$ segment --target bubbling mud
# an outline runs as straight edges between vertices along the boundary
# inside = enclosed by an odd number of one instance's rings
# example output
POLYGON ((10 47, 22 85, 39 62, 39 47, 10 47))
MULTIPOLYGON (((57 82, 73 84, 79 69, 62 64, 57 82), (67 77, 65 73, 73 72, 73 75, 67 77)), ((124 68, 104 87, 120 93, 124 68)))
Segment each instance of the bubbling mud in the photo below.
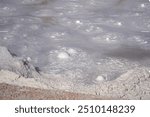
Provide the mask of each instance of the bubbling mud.
MULTIPOLYGON (((0 46, 6 47, 14 55, 21 58, 30 58, 30 63, 41 71, 47 74, 64 76, 66 81, 73 81, 76 83, 81 82, 85 84, 92 84, 96 82, 101 82, 115 79, 128 70, 136 68, 139 66, 149 66, 150 60, 150 40, 149 42, 150 34, 150 2, 147 0, 133 0, 135 1, 127 0, 21 0, 0 0, 0 46)), ((3 64, 0 64, 0 69, 4 68, 3 64)))

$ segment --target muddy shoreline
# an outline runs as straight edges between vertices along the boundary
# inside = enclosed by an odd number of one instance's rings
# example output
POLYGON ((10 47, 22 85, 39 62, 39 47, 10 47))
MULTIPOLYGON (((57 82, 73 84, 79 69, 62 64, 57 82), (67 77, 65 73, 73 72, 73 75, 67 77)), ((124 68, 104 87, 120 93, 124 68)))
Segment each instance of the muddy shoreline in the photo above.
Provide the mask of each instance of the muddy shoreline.
MULTIPOLYGON (((61 82, 55 81, 55 82, 48 79, 49 81, 42 79, 29 78, 19 77, 19 75, 13 72, 2 70, 0 72, 0 99, 131 99, 129 100, 136 99, 140 99, 144 100, 146 99, 150 99, 150 74, 148 70, 150 69, 146 68, 138 68, 140 69, 131 70, 116 80, 108 82, 101 82, 94 85, 88 86, 81 85, 69 87, 70 88, 63 87, 61 82), (23 90, 23 94, 22 96, 22 92, 23 90)), ((71 84, 67 84, 65 85, 69 85, 71 84)))

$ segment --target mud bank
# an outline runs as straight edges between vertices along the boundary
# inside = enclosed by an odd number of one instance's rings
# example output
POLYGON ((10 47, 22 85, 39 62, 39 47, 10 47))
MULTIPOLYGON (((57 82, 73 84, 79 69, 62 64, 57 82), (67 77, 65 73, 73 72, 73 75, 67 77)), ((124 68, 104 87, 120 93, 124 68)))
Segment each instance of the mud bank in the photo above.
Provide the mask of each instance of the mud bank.
MULTIPOLYGON (((23 86, 33 88, 37 88, 41 90, 45 91, 44 89, 51 90, 54 92, 60 91, 64 91, 81 94, 86 94, 87 96, 81 99, 91 99, 88 96, 93 95, 95 95, 95 98, 91 98, 94 99, 150 99, 150 75, 148 70, 150 69, 146 68, 140 68, 138 69, 132 70, 126 73, 119 78, 113 81, 99 83, 94 85, 89 86, 85 86, 81 85, 75 86, 75 85, 71 87, 71 86, 66 88, 62 88, 62 85, 65 85, 60 82, 56 82, 49 80, 49 82, 46 81, 48 80, 43 79, 29 78, 19 77, 19 75, 13 72, 1 70, 0 73, 0 83, 3 83, 10 84, 10 91, 11 89, 11 85, 14 86, 19 86, 17 90, 21 90, 23 86)), ((5 91, 7 92, 7 90, 3 89, 4 90, 1 89, 0 93, 0 97, 5 97, 10 96, 10 93, 6 96, 5 91)), ((27 99, 26 95, 25 97, 20 98, 22 99, 27 99)), ((48 99, 50 98, 44 97, 41 99, 48 99)), ((70 98, 68 99, 73 99, 75 98, 71 97, 68 95, 70 98)), ((67 86, 71 85, 66 83, 67 86)), ((28 98, 31 99, 32 99, 32 97, 28 98)), ((36 99, 39 99, 37 96, 36 99)), ((34 93, 34 89, 32 92, 34 93)), ((12 93, 11 95, 13 95, 15 95, 12 93)), ((14 98, 10 98, 8 99, 12 99, 14 98)), ((56 98, 52 98, 50 99, 54 99, 56 98)), ((67 95, 66 98, 67 100, 67 95)))
POLYGON ((42 71, 37 71, 35 67, 27 60, 26 59, 27 64, 22 64, 25 62, 23 58, 19 58, 14 56, 9 52, 7 48, 3 47, 0 47, 1 57, 0 55, 1 66, 6 66, 0 69, 0 83, 4 83, 19 86, 23 86, 36 88, 54 90, 60 90, 72 92, 77 93, 82 93, 86 94, 97 95, 101 97, 106 97, 112 99, 150 99, 150 68, 146 67, 136 68, 132 70, 130 70, 123 74, 118 78, 114 80, 110 81, 98 81, 93 84, 90 84, 86 85, 82 83, 77 83, 73 82, 73 80, 68 81, 68 80, 58 75, 53 76, 49 74, 42 73, 42 71))

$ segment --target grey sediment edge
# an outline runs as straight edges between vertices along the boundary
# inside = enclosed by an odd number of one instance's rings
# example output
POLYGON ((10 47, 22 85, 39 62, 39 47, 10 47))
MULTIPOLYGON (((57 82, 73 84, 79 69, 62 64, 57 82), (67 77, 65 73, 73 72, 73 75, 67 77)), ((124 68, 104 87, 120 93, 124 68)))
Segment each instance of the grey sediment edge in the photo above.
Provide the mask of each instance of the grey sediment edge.
POLYGON ((43 73, 38 71, 38 69, 31 64, 30 63, 27 59, 17 57, 12 53, 5 47, 0 46, 0 83, 4 83, 11 84, 19 86, 24 86, 37 88, 44 89, 49 89, 56 90, 58 89, 71 92, 89 94, 105 97, 108 97, 114 99, 150 99, 150 68, 148 67, 143 67, 137 68, 130 70, 123 74, 118 78, 112 81, 108 81, 98 82, 92 85, 77 84, 70 81, 67 81, 63 78, 57 78, 51 75, 43 73))

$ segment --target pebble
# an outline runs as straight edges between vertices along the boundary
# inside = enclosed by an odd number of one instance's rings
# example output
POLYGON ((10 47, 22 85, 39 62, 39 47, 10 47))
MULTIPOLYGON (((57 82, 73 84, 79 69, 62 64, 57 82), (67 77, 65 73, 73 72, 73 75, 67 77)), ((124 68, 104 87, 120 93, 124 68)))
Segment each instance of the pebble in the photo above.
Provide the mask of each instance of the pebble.
POLYGON ((31 60, 31 58, 30 57, 25 58, 28 59, 26 60, 30 62, 31 60))

